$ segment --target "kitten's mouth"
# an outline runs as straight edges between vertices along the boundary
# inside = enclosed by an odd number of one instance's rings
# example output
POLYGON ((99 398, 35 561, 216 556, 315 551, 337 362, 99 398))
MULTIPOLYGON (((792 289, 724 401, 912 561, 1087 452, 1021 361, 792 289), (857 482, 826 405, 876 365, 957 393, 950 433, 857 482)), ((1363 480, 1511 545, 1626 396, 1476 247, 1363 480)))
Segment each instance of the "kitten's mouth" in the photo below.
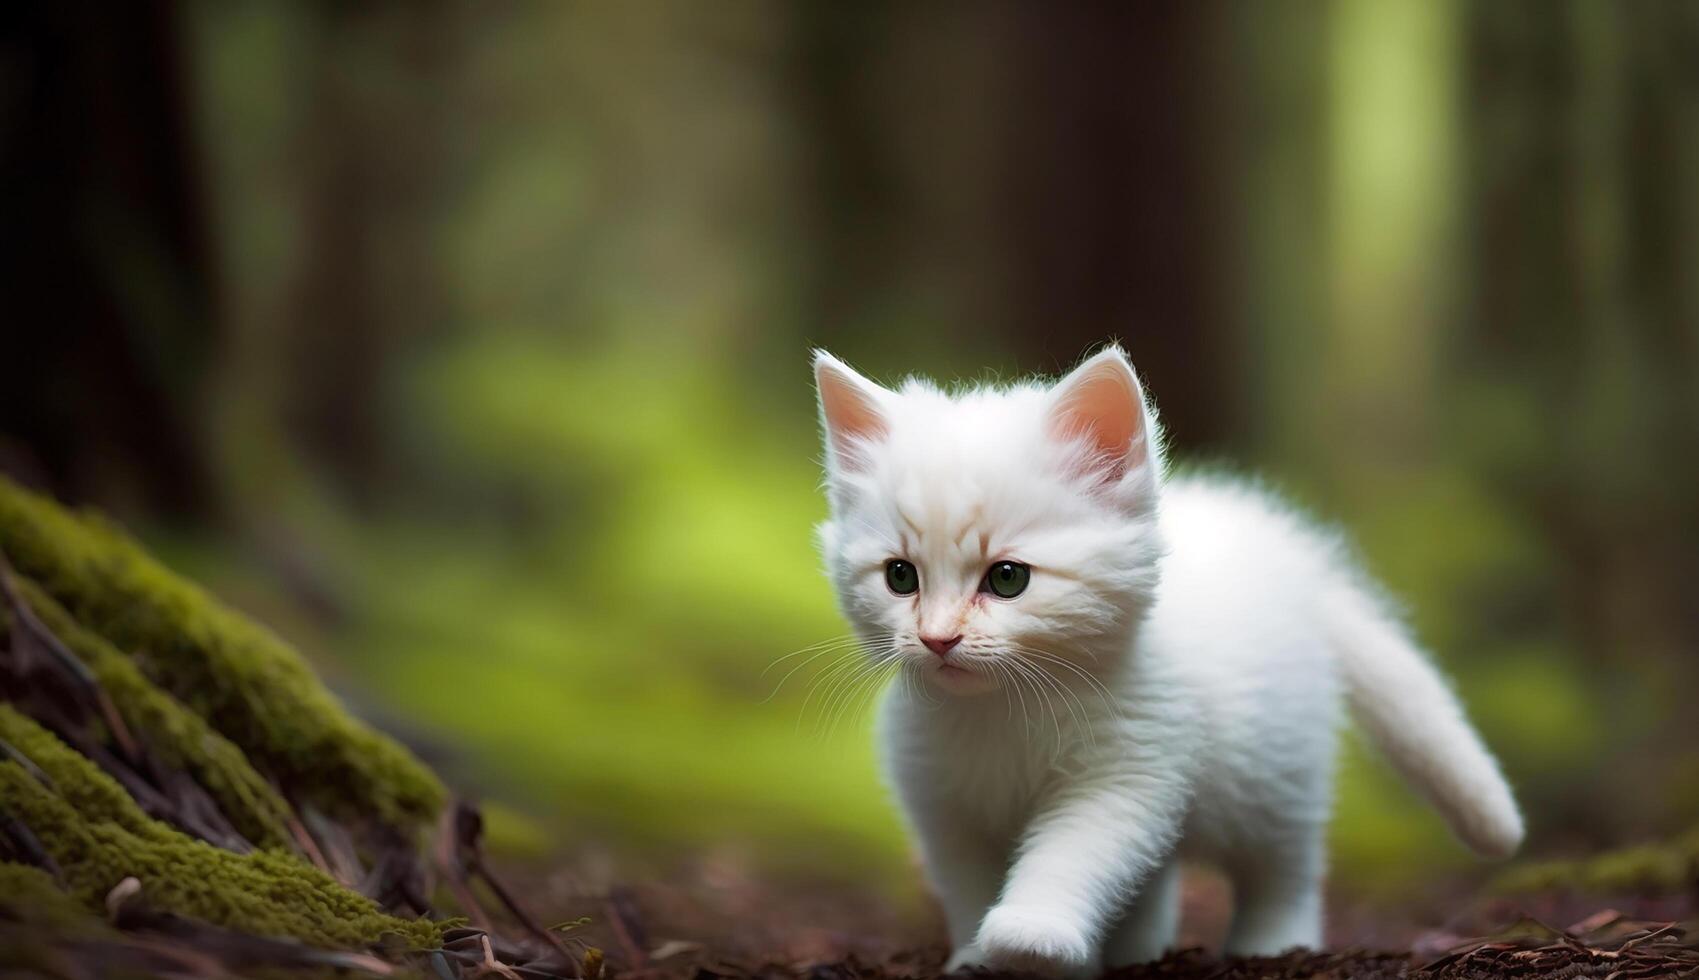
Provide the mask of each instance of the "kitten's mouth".
POLYGON ((931 674, 937 688, 952 695, 963 696, 982 694, 996 688, 997 684, 993 675, 961 665, 939 660, 931 674))

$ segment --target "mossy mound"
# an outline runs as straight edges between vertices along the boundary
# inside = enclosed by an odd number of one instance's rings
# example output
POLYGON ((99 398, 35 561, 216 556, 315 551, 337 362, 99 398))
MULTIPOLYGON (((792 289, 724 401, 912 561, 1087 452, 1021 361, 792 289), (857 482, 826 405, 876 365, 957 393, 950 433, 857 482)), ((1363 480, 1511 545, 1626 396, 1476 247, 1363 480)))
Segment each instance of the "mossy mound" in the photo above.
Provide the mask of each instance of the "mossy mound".
MULTIPOLYGON (((151 907, 256 935, 289 937, 331 948, 366 947, 391 934, 416 947, 435 946, 440 938, 437 925, 426 920, 400 920, 296 857, 272 850, 237 854, 192 838, 147 816, 118 783, 37 723, 8 706, 0 705, 0 739, 36 767, 35 773, 13 757, 0 762, 0 808, 32 829, 57 867, 67 893, 87 911, 99 911, 108 893, 126 877, 138 878, 143 898, 151 907)), ((24 869, 0 866, 39 892, 39 879, 24 869)))
POLYGON ((1579 859, 1537 862, 1514 867, 1494 881, 1493 890, 1507 894, 1525 894, 1541 892, 1566 892, 1599 895, 1675 894, 1699 888, 1699 830, 1669 842, 1635 846, 1579 859))
MULTIPOLYGON (((436 817, 446 801, 445 789, 432 773, 400 745, 352 718, 318 681, 300 655, 264 627, 231 610, 157 563, 120 529, 97 514, 75 514, 0 477, 0 552, 75 624, 135 665, 139 675, 244 753, 254 769, 275 779, 290 796, 333 816, 373 820, 402 831, 421 827, 436 817)), ((188 752, 183 763, 197 769, 221 803, 241 797, 232 814, 258 841, 278 838, 276 802, 220 748, 204 753, 188 752)), ((131 704, 156 726, 182 737, 168 740, 183 750, 195 733, 160 699, 136 694, 131 704)), ((97 667, 106 660, 108 672, 120 673, 92 642, 80 642, 78 651, 97 667)), ((137 678, 119 678, 119 688, 137 678)))
MULTIPOLYGON (((290 806, 270 783, 254 769, 240 749, 170 695, 152 684, 135 664, 100 637, 80 627, 65 610, 34 583, 23 578, 15 583, 30 609, 93 673, 135 735, 145 741, 165 764, 187 771, 213 797, 241 835, 259 847, 285 849, 289 846, 290 806)), ((10 612, 0 608, 0 627, 11 628, 10 612)))
MULTIPOLYGON (((446 792, 433 774, 398 744, 347 715, 298 654, 276 637, 157 564, 117 528, 96 515, 78 515, 0 478, 0 704, 0 920, 10 937, 116 935, 105 924, 107 896, 127 877, 140 882, 139 908, 251 936, 274 937, 335 949, 435 947, 442 938, 437 923, 396 916, 333 877, 293 805, 313 806, 340 843, 340 873, 360 879, 364 860, 402 869, 446 805, 446 792)), ((399 908, 423 909, 416 890, 399 908)))
POLYGON ((103 924, 89 915, 83 905, 59 888, 50 874, 38 868, 0 862, 0 921, 8 921, 70 935, 83 935, 105 931, 103 924))

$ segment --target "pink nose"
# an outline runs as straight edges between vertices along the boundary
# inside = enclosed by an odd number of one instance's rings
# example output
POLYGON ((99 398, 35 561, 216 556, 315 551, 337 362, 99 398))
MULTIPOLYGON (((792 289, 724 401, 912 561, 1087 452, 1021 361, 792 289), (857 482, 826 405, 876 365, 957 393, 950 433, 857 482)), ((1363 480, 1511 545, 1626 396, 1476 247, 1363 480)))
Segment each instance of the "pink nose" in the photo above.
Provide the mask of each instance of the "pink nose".
POLYGON ((962 640, 962 636, 958 635, 949 638, 921 637, 921 642, 930 650, 941 657, 944 656, 962 640))

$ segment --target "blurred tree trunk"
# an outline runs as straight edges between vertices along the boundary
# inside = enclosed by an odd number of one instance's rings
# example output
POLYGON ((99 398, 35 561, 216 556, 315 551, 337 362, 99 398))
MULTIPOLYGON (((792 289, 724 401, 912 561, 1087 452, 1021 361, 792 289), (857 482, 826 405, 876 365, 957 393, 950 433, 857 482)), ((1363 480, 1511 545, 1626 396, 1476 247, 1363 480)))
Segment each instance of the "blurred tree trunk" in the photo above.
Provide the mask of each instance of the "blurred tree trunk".
MULTIPOLYGON (((1571 817, 1615 836, 1643 828, 1623 825, 1659 815, 1620 812, 1615 801, 1667 780, 1667 744, 1692 745, 1698 721, 1680 706, 1699 684, 1699 592, 1699 456, 1699 374, 1699 71, 1699 9, 1675 1, 1625 7, 1578 2, 1555 8, 1538 3, 1470 6, 1472 135, 1468 142, 1473 191, 1473 367, 1501 388, 1490 401, 1507 417, 1486 424, 1474 447, 1485 469, 1557 549, 1552 561, 1561 588, 1549 615, 1567 623, 1592 662, 1593 682, 1618 730, 1646 747, 1645 763, 1614 766, 1601 780, 1623 791, 1592 794, 1571 817), (1654 727, 1657 718, 1673 719, 1674 731, 1654 727)), ((1699 806, 1698 784, 1686 788, 1688 806, 1699 806)))
POLYGON ((1160 405, 1171 436, 1185 450, 1223 451, 1236 431, 1245 403, 1231 372, 1233 351, 1220 231, 1229 175, 1214 166, 1217 13, 1208 4, 1033 4, 1017 6, 1009 70, 1004 179, 991 206, 1004 217, 1005 259, 1000 281, 1006 329, 1026 362, 1060 371, 1109 338, 1122 339, 1160 405))
POLYGON ((147 2, 99 10, 84 5, 30 2, 8 5, 0 17, 0 178, 0 293, 5 299, 5 377, 0 386, 0 457, 69 496, 181 516, 206 512, 215 502, 200 427, 206 369, 217 337, 213 270, 186 90, 181 24, 171 3, 147 2))
POLYGON ((1248 445, 1260 450, 1259 466, 1289 481, 1325 470, 1328 455, 1318 437, 1317 363, 1322 358, 1327 316, 1326 168, 1327 10, 1319 5, 1259 4, 1236 5, 1222 42, 1227 46, 1224 152, 1237 168, 1238 192, 1229 195, 1237 221, 1227 315, 1233 322, 1241 356, 1226 372, 1246 403, 1241 432, 1248 445))
POLYGON ((352 499, 368 504, 390 475, 382 415, 388 357, 408 337, 443 320, 445 303, 435 248, 437 163, 444 158, 439 111, 440 83, 452 45, 452 21, 442 2, 377 5, 328 2, 313 6, 308 26, 312 40, 304 88, 306 123, 296 134, 296 149, 303 163, 295 263, 284 301, 282 419, 293 442, 324 461, 352 499))
POLYGON ((815 244, 813 253, 801 270, 812 329, 828 341, 865 326, 869 296, 889 286, 896 233, 891 219, 899 179, 892 161, 880 149, 888 144, 865 86, 867 76, 856 70, 892 39, 892 19, 900 15, 887 4, 803 3, 794 8, 793 49, 786 67, 796 102, 797 149, 806 184, 802 238, 815 244))
POLYGON ((443 145, 441 118, 458 37, 453 8, 437 0, 423 4, 326 2, 279 6, 260 18, 241 6, 208 3, 193 8, 202 86, 198 107, 209 132, 208 164, 226 249, 225 304, 228 338, 212 371, 208 429, 216 475, 228 500, 230 529, 257 553, 287 589, 320 615, 333 616, 343 608, 333 553, 336 521, 363 517, 363 508, 406 487, 394 464, 398 439, 386 413, 393 404, 394 360, 409 342, 448 318, 438 222, 445 195, 440 184, 457 148, 443 145))
POLYGON ((809 217, 804 239, 816 243, 805 288, 808 316, 824 343, 869 351, 875 370, 924 370, 933 355, 945 376, 979 367, 1012 348, 1019 370, 1060 372, 1108 339, 1122 339, 1154 391, 1176 440, 1189 448, 1221 449, 1242 426, 1244 396, 1231 370, 1233 351, 1220 229, 1229 174, 1212 169, 1218 15, 1200 5, 826 5, 799 6, 792 71, 809 217))

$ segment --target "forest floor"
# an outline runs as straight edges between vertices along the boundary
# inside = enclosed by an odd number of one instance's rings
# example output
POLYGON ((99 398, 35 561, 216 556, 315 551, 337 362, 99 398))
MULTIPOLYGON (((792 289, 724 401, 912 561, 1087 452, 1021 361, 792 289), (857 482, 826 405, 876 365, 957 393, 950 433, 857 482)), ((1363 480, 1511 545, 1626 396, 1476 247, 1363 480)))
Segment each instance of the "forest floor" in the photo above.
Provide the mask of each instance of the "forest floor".
MULTIPOLYGON (((1449 978, 1554 977, 1699 977, 1699 895, 1601 900, 1566 894, 1479 899, 1463 884, 1429 893, 1404 905, 1336 900, 1328 931, 1330 952, 1227 960, 1215 954, 1227 926, 1230 898, 1224 881, 1202 871, 1186 876, 1181 949, 1155 964, 1117 971, 1116 980, 1143 978, 1343 978, 1414 977, 1449 978)), ((514 869, 508 872, 547 916, 589 916, 582 939, 605 949, 610 971, 625 980, 925 980, 939 975, 946 955, 941 919, 926 903, 900 902, 838 883, 773 885, 743 871, 735 861, 710 860, 641 885, 589 884, 582 871, 547 873, 514 869)))

